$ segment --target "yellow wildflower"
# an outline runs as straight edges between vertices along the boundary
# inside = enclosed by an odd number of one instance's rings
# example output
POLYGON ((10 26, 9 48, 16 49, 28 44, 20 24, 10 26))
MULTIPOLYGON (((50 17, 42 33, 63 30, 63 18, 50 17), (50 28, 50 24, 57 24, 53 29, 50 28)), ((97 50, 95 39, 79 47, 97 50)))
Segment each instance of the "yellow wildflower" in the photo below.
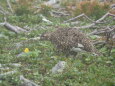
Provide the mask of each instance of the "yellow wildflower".
POLYGON ((30 52, 29 51, 29 48, 25 48, 24 51, 26 53, 30 52))

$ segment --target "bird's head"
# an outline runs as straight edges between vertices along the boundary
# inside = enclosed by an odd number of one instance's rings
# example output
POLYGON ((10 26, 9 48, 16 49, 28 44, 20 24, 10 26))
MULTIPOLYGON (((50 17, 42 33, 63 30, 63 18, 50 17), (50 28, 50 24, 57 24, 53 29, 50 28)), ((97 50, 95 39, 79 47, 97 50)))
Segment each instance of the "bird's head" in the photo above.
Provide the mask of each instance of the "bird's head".
POLYGON ((42 33, 40 37, 40 40, 50 40, 51 34, 50 32, 44 32, 46 33, 42 33))

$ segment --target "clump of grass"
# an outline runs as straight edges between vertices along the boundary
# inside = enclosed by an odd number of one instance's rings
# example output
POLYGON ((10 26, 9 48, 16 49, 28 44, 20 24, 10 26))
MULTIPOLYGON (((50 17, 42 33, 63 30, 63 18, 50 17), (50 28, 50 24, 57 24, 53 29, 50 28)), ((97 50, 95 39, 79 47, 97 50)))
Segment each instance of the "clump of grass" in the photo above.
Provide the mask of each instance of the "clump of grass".
POLYGON ((32 14, 34 11, 34 9, 32 9, 32 2, 35 0, 21 0, 17 1, 16 7, 14 4, 15 10, 14 8, 16 15, 20 16, 21 15, 28 14, 32 14))

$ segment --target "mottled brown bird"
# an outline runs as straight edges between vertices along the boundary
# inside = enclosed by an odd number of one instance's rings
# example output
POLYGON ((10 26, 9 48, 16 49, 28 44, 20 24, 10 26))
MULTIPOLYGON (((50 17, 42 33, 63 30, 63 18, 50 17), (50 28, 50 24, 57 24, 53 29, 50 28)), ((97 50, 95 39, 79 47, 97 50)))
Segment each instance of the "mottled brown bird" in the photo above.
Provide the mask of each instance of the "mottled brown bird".
POLYGON ((94 46, 90 38, 88 38, 86 34, 85 34, 79 30, 74 28, 60 28, 52 32, 47 32, 42 34, 40 38, 42 40, 48 40, 52 42, 50 43, 53 43, 60 53, 61 52, 62 52, 66 54, 66 55, 71 54, 72 47, 73 48, 78 48, 77 50, 79 50, 81 49, 85 51, 90 52, 94 53, 92 54, 100 55, 100 54, 96 48, 94 46), (79 48, 79 45, 83 46, 81 47, 80 48, 80 49, 79 48))

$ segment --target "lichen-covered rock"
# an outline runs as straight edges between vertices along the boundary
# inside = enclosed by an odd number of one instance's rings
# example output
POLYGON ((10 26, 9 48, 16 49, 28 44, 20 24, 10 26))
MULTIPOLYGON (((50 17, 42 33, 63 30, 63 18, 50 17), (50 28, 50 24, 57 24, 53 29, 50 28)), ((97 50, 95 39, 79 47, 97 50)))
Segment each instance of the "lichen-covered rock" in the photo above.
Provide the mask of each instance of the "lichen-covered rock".
POLYGON ((80 48, 82 48, 82 49, 88 52, 91 52, 97 55, 98 55, 100 54, 96 48, 94 46, 90 38, 88 38, 86 34, 85 34, 79 30, 74 28, 60 28, 52 32, 47 32, 42 34, 40 38, 42 40, 48 40, 52 42, 56 47, 58 50, 58 51, 62 52, 66 54, 71 54, 71 50, 73 47, 77 48, 78 46, 78 44, 80 44, 84 46, 80 48))
POLYGON ((53 70, 51 70, 53 74, 60 73, 62 73, 66 65, 66 62, 64 61, 60 61, 51 69, 53 70))

